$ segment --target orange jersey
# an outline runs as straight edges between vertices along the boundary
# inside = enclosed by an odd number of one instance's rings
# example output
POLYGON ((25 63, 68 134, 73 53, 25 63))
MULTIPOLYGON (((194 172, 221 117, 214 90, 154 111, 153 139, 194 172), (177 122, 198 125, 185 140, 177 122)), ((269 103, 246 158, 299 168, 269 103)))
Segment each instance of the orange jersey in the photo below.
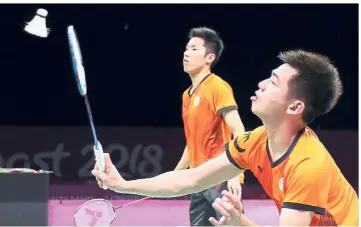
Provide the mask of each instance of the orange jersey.
POLYGON ((313 131, 307 127, 299 132, 294 141, 284 155, 279 159, 273 162, 268 149, 267 140, 267 132, 263 126, 236 138, 226 145, 226 153, 229 159, 233 164, 242 169, 250 169, 256 177, 268 195, 274 200, 279 211, 283 208, 287 208, 299 210, 312 211, 315 213, 311 222, 311 226, 358 226, 358 198, 355 191, 345 178, 329 153, 313 131))
MULTIPOLYGON (((224 152, 224 145, 232 139, 232 133, 228 128, 222 116, 223 111, 237 110, 237 106, 232 89, 229 84, 219 77, 213 74, 210 74, 204 78, 191 95, 190 93, 191 87, 186 90, 183 94, 183 101, 182 114, 187 145, 190 163, 190 168, 194 168, 219 155, 224 152)), ((243 173, 241 179, 241 183, 243 183, 243 173)))

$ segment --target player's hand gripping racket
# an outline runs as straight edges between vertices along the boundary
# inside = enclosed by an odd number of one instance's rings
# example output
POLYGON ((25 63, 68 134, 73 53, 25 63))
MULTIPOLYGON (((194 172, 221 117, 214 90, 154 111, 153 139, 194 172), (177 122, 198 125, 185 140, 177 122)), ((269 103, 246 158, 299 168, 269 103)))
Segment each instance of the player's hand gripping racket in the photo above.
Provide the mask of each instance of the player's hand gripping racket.
POLYGON ((147 199, 151 197, 146 197, 120 206, 114 207, 109 201, 102 199, 94 199, 86 202, 77 209, 74 215, 74 221, 75 225, 79 227, 92 226, 110 226, 115 219, 116 215, 115 216, 115 211, 120 208, 123 208, 132 204, 134 204, 147 199))
MULTIPOLYGON (((99 141, 98 141, 96 132, 93 120, 90 106, 87 94, 87 88, 85 72, 79 42, 75 30, 74 26, 69 26, 67 31, 68 35, 68 39, 69 45, 72 61, 73 69, 75 76, 77 84, 78 89, 80 93, 84 98, 87 111, 94 140, 94 154, 100 170, 104 172, 105 170, 105 162, 103 153, 103 149, 99 141)), ((109 188, 103 183, 103 189, 109 188)))

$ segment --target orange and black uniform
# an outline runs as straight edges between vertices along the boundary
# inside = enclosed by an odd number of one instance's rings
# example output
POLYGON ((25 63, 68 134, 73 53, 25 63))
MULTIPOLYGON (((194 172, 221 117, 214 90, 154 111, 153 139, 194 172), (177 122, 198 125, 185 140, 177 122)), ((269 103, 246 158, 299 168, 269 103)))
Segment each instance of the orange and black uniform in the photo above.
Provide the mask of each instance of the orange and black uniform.
POLYGON ((231 163, 242 169, 247 169, 251 170, 265 190, 268 195, 273 199, 279 211, 283 208, 310 211, 315 213, 311 222, 311 226, 358 226, 358 197, 355 191, 345 178, 329 153, 313 131, 307 127, 300 131, 287 151, 281 158, 275 161, 271 158, 267 140, 267 132, 263 126, 237 137, 226 145, 226 153, 231 163))
MULTIPOLYGON (((234 98, 232 89, 229 84, 215 74, 208 74, 191 94, 192 87, 188 88, 183 94, 183 99, 182 114, 187 145, 190 163, 190 168, 194 168, 218 156, 224 152, 224 145, 232 139, 232 132, 228 128, 222 116, 222 113, 233 110, 237 110, 237 105, 234 98)), ((221 196, 220 191, 228 188, 226 182, 218 187, 206 190, 202 192, 193 194, 190 207, 190 220, 192 226, 210 226, 209 217, 217 215, 211 205, 217 197, 221 196)), ((241 184, 245 175, 241 174, 241 184)))

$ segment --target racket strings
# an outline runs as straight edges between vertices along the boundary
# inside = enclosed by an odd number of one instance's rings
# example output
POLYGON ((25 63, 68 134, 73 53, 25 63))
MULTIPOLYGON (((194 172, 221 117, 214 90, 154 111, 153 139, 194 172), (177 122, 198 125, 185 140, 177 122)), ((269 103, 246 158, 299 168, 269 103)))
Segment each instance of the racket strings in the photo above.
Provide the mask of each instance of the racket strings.
POLYGON ((74 215, 74 219, 75 225, 79 227, 100 226, 108 226, 114 221, 116 217, 115 212, 117 209, 122 208, 148 199, 151 197, 144 197, 144 198, 133 201, 126 204, 114 207, 108 200, 102 199, 95 199, 88 201, 82 205, 77 210, 74 215))
POLYGON ((76 225, 76 226, 80 227, 91 226, 108 226, 114 221, 115 217, 115 210, 111 203, 109 201, 101 199, 95 199, 97 200, 92 200, 87 202, 81 206, 79 207, 74 216, 74 221, 76 225))

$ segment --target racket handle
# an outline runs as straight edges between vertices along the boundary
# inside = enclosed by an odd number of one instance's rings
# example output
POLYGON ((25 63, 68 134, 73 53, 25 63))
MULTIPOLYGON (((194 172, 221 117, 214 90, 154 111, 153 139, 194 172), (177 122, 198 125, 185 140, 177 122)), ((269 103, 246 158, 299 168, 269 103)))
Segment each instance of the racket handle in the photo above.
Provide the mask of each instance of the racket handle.
MULTIPOLYGON (((99 146, 94 145, 94 153, 96 160, 98 164, 98 167, 100 171, 105 172, 105 163, 104 154, 102 146, 98 140, 97 145, 99 146)), ((103 184, 103 189, 108 189, 108 186, 105 184, 103 184)))

